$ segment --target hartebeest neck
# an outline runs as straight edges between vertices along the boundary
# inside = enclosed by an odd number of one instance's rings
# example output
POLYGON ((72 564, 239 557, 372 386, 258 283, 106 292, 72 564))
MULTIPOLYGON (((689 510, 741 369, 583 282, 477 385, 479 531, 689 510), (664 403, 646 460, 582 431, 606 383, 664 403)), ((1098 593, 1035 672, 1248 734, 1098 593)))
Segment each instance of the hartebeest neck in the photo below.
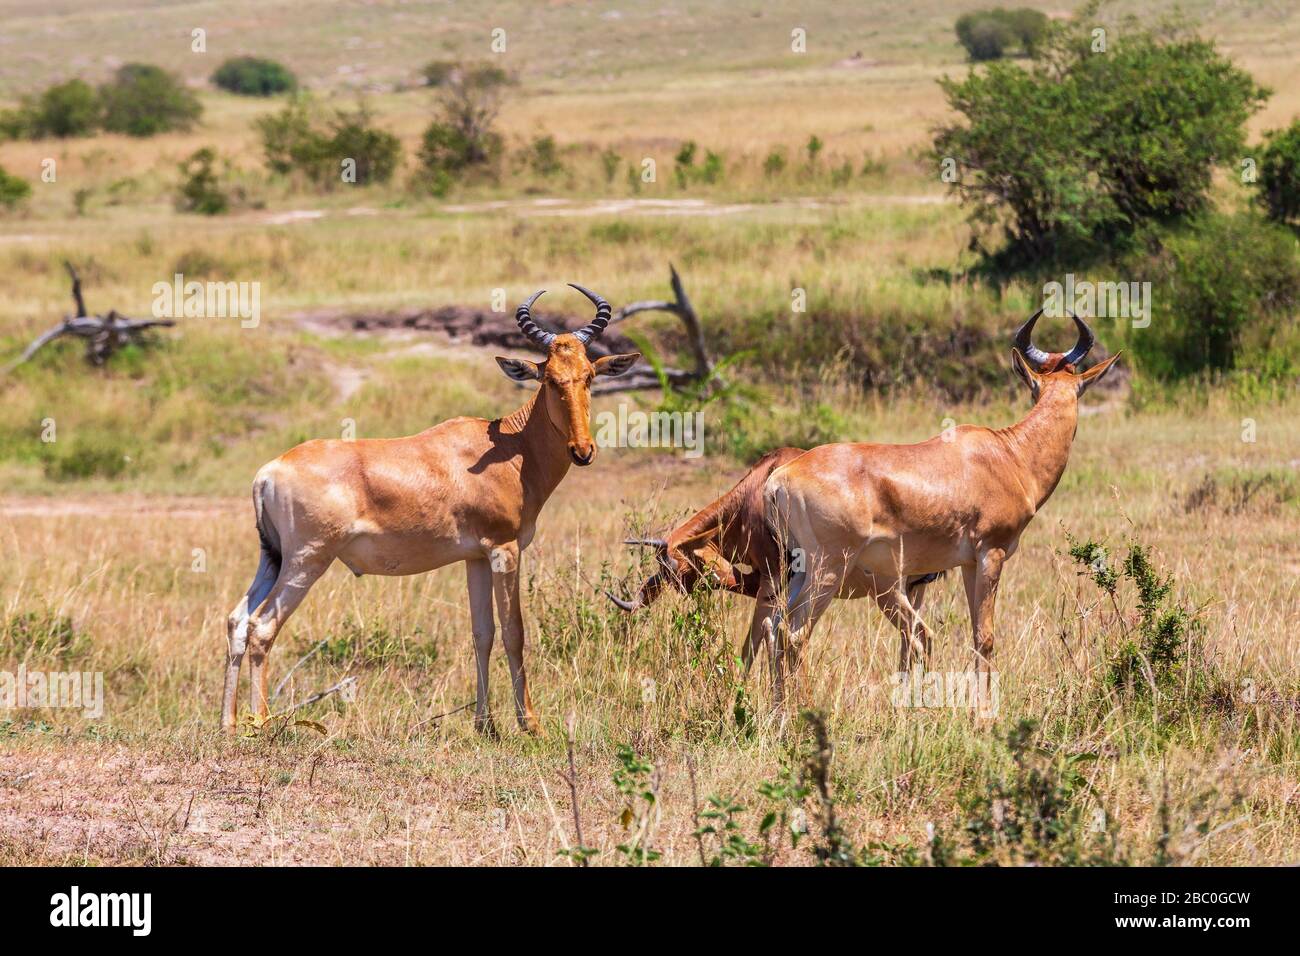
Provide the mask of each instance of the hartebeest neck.
POLYGON ((546 408, 545 391, 548 386, 544 383, 523 406, 501 419, 501 440, 510 445, 510 452, 518 457, 521 477, 526 495, 536 514, 567 473, 571 462, 567 447, 567 436, 552 420, 546 408))
POLYGON ((1046 385, 1034 407, 1020 422, 1000 432, 1014 451, 1020 466, 1020 480, 1035 509, 1040 508, 1052 494, 1066 467, 1077 426, 1077 393, 1070 382, 1054 382, 1046 385))

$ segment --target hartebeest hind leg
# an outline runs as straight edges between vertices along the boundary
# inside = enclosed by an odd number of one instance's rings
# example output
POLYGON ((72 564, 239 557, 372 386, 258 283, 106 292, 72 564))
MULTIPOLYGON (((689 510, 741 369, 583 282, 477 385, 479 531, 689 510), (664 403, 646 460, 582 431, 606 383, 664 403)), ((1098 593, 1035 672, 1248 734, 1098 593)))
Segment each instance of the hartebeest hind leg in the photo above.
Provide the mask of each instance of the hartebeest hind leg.
POLYGON ((279 569, 278 564, 270 554, 264 551, 250 588, 228 618, 228 650, 227 667, 222 704, 222 728, 229 732, 235 729, 237 718, 237 702, 238 684, 241 667, 248 643, 250 611, 257 609, 269 594, 275 583, 279 569))
POLYGON ((269 716, 269 698, 267 684, 266 660, 279 632, 311 588, 332 563, 332 557, 321 558, 309 553, 286 558, 273 588, 263 604, 250 615, 248 634, 248 652, 250 667, 252 712, 261 720, 269 716))
POLYGON ((493 575, 491 566, 488 559, 466 560, 466 567, 477 678, 474 725, 475 729, 491 737, 496 737, 497 733, 490 709, 489 692, 489 660, 495 638, 495 626, 493 614, 493 575))
POLYGON ((518 723, 524 731, 535 734, 540 733, 540 725, 534 713, 528 687, 523 658, 524 644, 524 629, 519 592, 519 548, 514 542, 493 549, 491 556, 493 587, 496 596, 497 612, 501 622, 502 636, 510 671, 518 723))
POLYGON ((785 699, 785 676, 787 672, 796 679, 800 672, 802 654, 818 621, 841 588, 846 568, 846 562, 809 556, 808 563, 810 570, 792 575, 786 605, 786 625, 782 626, 780 613, 772 616, 773 625, 769 634, 769 650, 774 678, 774 707, 783 706, 785 699))
POLYGON ((972 565, 962 565, 963 576, 972 626, 973 644, 976 657, 976 670, 986 672, 990 669, 994 646, 993 622, 998 586, 1003 566, 1008 555, 1003 549, 994 548, 980 551, 972 565))

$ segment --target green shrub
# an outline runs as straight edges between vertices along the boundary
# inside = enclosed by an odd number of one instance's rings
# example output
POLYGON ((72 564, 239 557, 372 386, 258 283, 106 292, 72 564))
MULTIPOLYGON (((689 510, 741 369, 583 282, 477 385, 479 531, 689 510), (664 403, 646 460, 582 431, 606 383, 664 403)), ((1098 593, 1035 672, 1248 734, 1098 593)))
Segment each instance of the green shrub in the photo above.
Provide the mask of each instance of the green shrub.
POLYGON ((92 135, 101 123, 101 107, 99 95, 90 85, 78 78, 47 88, 42 94, 27 106, 27 133, 34 138, 53 137, 63 138, 92 135))
MULTIPOLYGON (((1187 227, 1164 237, 1164 249, 1144 266, 1153 275, 1151 324, 1147 327, 1128 331, 1129 346, 1140 357, 1143 367, 1159 377, 1176 378, 1208 371, 1226 371, 1249 365, 1254 358, 1276 350, 1271 347, 1300 307, 1300 261, 1295 254, 1296 239, 1289 231, 1254 214, 1200 216, 1187 227)), ((1281 368, 1274 364, 1273 375, 1292 376, 1300 374, 1299 359, 1293 354, 1281 368)))
POLYGON ((388 182, 395 172, 401 157, 401 142, 395 135, 372 125, 370 115, 363 106, 351 112, 339 111, 330 125, 331 133, 326 151, 333 164, 331 175, 338 175, 342 163, 349 158, 355 162, 355 183, 360 185, 388 182))
POLYGON ((1007 48, 1014 44, 1014 35, 1008 26, 1000 20, 985 13, 966 14, 957 20, 956 31, 959 40, 972 60, 978 62, 1000 59, 1007 48))
POLYGON ((421 74, 426 84, 431 87, 438 87, 445 84, 457 67, 456 61, 436 60, 428 63, 421 69, 421 74))
POLYGON ((297 86, 296 77, 288 68, 273 60, 250 56, 227 58, 212 75, 212 81, 217 87, 239 95, 265 97, 280 93, 293 91, 297 86))
POLYGON ((260 135, 267 164, 272 171, 281 174, 299 172, 317 186, 328 189, 344 180, 344 162, 350 160, 354 163, 355 183, 362 185, 390 180, 400 162, 401 144, 395 135, 373 126, 369 112, 363 105, 352 111, 338 111, 328 120, 315 115, 311 101, 306 96, 293 98, 279 113, 261 117, 254 123, 260 135))
POLYGON ((1245 123, 1268 93, 1218 52, 1213 44, 1197 38, 1133 30, 1122 32, 1104 56, 1091 53, 1085 24, 1050 32, 1029 69, 996 62, 960 81, 945 78, 940 84, 960 121, 938 129, 931 158, 937 164, 955 160, 962 174, 954 186, 970 209, 972 225, 1004 231, 1006 244, 999 257, 1011 266, 1112 248, 1126 240, 1147 220, 1170 220, 1205 208, 1214 166, 1242 156, 1245 123))
POLYGON ((210 215, 221 214, 229 209, 229 197, 221 187, 214 167, 217 157, 215 151, 208 146, 198 150, 181 163, 178 168, 183 178, 178 191, 177 207, 182 211, 210 215))
POLYGON ((959 17, 955 25, 957 38, 972 60, 977 62, 1000 59, 1007 50, 1017 46, 1027 55, 1035 55, 1048 32, 1049 21, 1046 15, 1039 11, 1027 8, 1008 9, 996 8, 991 10, 972 12, 959 17))
POLYGON ((420 168, 415 184, 435 195, 445 195, 457 178, 474 169, 489 170, 495 167, 503 152, 503 140, 494 128, 504 89, 514 81, 502 68, 485 64, 458 65, 454 66, 438 84, 441 89, 434 117, 424 132, 419 153, 420 168))
POLYGON ((23 179, 9 173, 0 166, 0 207, 8 209, 14 208, 31 194, 31 185, 23 179))
POLYGON ((565 167, 559 156, 559 149, 553 135, 547 134, 536 137, 526 150, 526 160, 529 166, 536 174, 545 178, 550 178, 565 172, 565 167))
POLYGON ((103 126, 106 130, 139 137, 145 137, 173 130, 188 130, 201 115, 202 106, 196 97, 180 80, 156 66, 131 62, 119 68, 113 80, 100 88, 100 98, 103 104, 103 126))
POLYGON ((1257 198, 1272 220, 1283 223, 1300 224, 1300 118, 1285 128, 1268 132, 1258 165, 1257 198))

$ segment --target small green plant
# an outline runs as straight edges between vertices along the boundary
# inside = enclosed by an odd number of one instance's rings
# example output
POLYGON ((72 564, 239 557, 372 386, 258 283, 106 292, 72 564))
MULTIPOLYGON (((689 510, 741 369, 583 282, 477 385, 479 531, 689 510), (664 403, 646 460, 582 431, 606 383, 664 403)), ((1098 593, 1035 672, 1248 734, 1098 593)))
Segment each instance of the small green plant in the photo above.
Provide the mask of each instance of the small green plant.
POLYGON ((766 177, 772 178, 780 175, 786 169, 787 161, 784 152, 779 149, 773 149, 765 158, 763 164, 763 171, 766 177))
POLYGON ((14 209, 31 194, 31 185, 23 179, 7 172, 0 166, 0 207, 7 209, 14 209))
POLYGON ((619 764, 613 775, 614 785, 625 800, 619 819, 622 829, 630 836, 627 841, 618 845, 617 849, 628 866, 642 866, 660 859, 661 853, 651 847, 650 842, 657 809, 658 783, 652 764, 644 760, 629 745, 619 744, 615 753, 619 764))
POLYGON ((607 184, 612 184, 617 174, 622 161, 621 156, 611 147, 607 147, 600 155, 603 170, 605 178, 607 184))
POLYGON ((551 178, 561 174, 565 171, 565 167, 559 155, 559 149, 553 135, 546 134, 535 137, 526 151, 526 160, 529 167, 538 175, 544 178, 551 178))
POLYGON ((735 800, 712 794, 707 800, 705 809, 699 813, 699 818, 705 822, 695 830, 694 835, 702 841, 706 837, 712 837, 715 844, 715 853, 706 861, 710 867, 721 867, 731 864, 746 866, 763 866, 763 848, 745 838, 737 818, 747 809, 735 800))
POLYGON ((273 60, 251 56, 240 56, 226 59, 212 75, 212 82, 219 88, 238 95, 265 97, 294 90, 297 86, 296 77, 287 67, 273 60))
POLYGON ((230 204, 229 195, 221 188, 218 176, 214 168, 217 158, 215 151, 210 147, 204 147, 192 154, 178 166, 182 179, 178 189, 177 208, 181 211, 209 215, 217 215, 226 212, 230 204))
POLYGON ((819 137, 814 134, 810 136, 805 148, 808 159, 808 165, 811 166, 815 165, 820 155, 824 149, 824 143, 819 137))

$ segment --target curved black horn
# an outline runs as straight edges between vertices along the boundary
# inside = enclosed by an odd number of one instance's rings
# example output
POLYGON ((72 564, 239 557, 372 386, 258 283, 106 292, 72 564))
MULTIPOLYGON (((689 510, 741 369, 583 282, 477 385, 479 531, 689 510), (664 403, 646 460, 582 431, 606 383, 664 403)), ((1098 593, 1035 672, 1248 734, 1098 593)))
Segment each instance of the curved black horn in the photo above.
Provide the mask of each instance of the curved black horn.
POLYGON ((585 345, 589 343, 603 332, 611 319, 612 311, 610 304, 601 296, 577 284, 569 283, 570 286, 584 295, 596 306, 596 317, 591 323, 578 330, 573 334, 585 345))
POLYGON ((647 546, 661 548, 667 547, 667 540, 660 538, 628 538, 623 541, 624 545, 634 546, 632 545, 647 546))
POLYGON ((624 600, 618 597, 608 590, 605 595, 617 606, 625 612, 630 612, 638 610, 641 606, 639 602, 633 602, 624 600))
POLYGON ((1070 314, 1078 329, 1079 335, 1077 343, 1065 356, 1064 363, 1077 366, 1088 354, 1095 345, 1095 335, 1086 323, 1080 317, 1070 314))
POLYGON ((546 290, 539 290, 519 306, 516 313, 516 320, 520 329, 530 341, 544 349, 548 349, 556 337, 555 333, 549 332, 539 327, 532 319, 530 311, 533 304, 546 290))
POLYGON ((1015 337, 1015 344, 1022 354, 1037 370, 1041 370, 1050 355, 1033 345, 1031 336, 1033 327, 1044 311, 1041 307, 1018 330, 1015 337))

